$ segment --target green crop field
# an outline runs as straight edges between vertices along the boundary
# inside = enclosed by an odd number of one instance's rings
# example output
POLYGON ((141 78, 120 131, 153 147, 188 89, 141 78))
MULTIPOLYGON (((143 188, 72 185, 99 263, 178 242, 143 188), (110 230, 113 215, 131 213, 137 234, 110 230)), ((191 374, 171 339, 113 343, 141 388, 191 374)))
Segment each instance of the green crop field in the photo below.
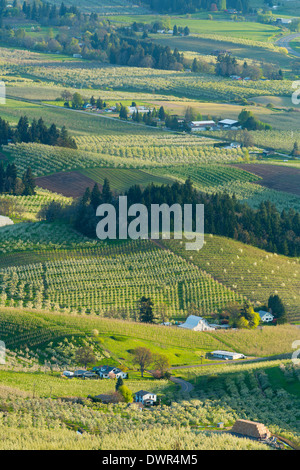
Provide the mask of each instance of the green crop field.
POLYGON ((151 183, 160 184, 167 184, 173 181, 171 179, 165 178, 158 176, 154 176, 149 173, 145 171, 132 169, 133 170, 121 169, 99 168, 80 170, 80 172, 85 175, 89 177, 101 185, 103 184, 105 177, 109 180, 111 188, 114 190, 122 191, 129 188, 135 184, 142 186, 146 186, 151 183))
POLYGON ((181 258, 157 247, 153 243, 144 241, 131 242, 119 246, 100 244, 94 249, 71 250, 56 259, 56 253, 49 255, 50 261, 35 263, 27 257, 25 264, 16 267, 18 255, 14 254, 11 260, 12 266, 8 265, 9 259, 4 260, 7 267, 1 269, 2 293, 7 302, 15 301, 19 305, 37 305, 48 308, 52 305, 58 307, 85 312, 86 310, 104 315, 110 311, 128 317, 134 317, 138 310, 138 301, 144 296, 149 296, 154 300, 157 312, 165 304, 171 315, 180 313, 186 315, 190 306, 195 305, 204 314, 209 314, 231 301, 240 299, 233 289, 225 288, 204 272, 190 265, 181 258))

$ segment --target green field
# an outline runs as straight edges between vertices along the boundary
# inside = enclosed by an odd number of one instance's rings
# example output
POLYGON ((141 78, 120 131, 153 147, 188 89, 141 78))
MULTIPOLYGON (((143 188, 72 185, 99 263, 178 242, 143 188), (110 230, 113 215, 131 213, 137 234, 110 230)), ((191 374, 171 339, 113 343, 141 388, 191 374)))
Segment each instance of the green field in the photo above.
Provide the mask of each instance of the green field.
POLYGON ((124 169, 98 168, 79 170, 82 174, 92 179, 101 185, 104 183, 104 179, 106 178, 109 180, 111 188, 114 190, 123 191, 136 184, 137 184, 143 187, 151 183, 158 184, 167 184, 173 181, 171 179, 158 176, 154 176, 149 173, 145 171, 134 169, 130 170, 124 169))

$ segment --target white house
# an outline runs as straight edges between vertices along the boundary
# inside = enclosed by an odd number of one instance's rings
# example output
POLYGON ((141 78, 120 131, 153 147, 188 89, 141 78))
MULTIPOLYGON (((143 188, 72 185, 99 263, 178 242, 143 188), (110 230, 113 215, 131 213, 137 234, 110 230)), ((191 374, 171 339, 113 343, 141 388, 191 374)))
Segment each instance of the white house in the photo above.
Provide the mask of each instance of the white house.
POLYGON ((94 368, 94 369, 99 376, 104 379, 108 379, 112 377, 116 377, 117 378, 122 377, 120 378, 126 379, 127 377, 127 373, 116 367, 108 366, 103 366, 99 368, 94 368))
POLYGON ((234 352, 224 351, 220 350, 216 350, 211 353, 214 358, 229 360, 233 360, 242 359, 246 357, 242 354, 234 352))
POLYGON ((195 331, 210 331, 214 330, 214 328, 210 326, 206 320, 201 317, 196 316, 194 315, 190 315, 187 319, 185 323, 179 325, 179 327, 195 331))
POLYGON ((272 322, 274 319, 274 315, 271 314, 271 313, 264 311, 261 310, 257 313, 259 313, 261 321, 264 322, 272 322))
POLYGON ((276 21, 277 24, 281 24, 283 25, 290 24, 292 23, 292 19, 282 18, 277 18, 276 21))
POLYGON ((0 216, 0 227, 4 227, 9 225, 13 225, 15 223, 8 217, 4 216, 0 216))
POLYGON ((138 391, 140 392, 135 393, 135 402, 144 404, 145 405, 153 405, 157 400, 157 395, 153 393, 142 390, 138 391))

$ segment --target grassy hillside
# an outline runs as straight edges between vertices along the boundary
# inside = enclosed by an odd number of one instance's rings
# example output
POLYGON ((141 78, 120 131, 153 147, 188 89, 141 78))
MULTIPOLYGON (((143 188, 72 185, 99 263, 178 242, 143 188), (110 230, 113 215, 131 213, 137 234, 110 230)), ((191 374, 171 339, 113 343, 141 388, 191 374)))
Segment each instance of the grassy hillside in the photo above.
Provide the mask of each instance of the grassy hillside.
MULTIPOLYGON (((247 355, 260 357, 292 353, 292 342, 299 337, 297 327, 289 325, 273 327, 265 327, 261 330, 251 331, 240 330, 231 332, 197 332, 181 329, 177 327, 167 327, 159 325, 151 325, 94 316, 59 314, 54 312, 49 313, 31 309, 21 310, 1 307, 0 312, 0 327, 1 339, 5 341, 7 348, 12 351, 23 351, 19 358, 25 357, 25 347, 27 347, 34 365, 38 356, 43 361, 43 357, 50 359, 51 349, 47 349, 51 343, 54 349, 66 338, 74 345, 87 341, 94 345, 100 356, 99 362, 120 363, 133 368, 133 350, 139 346, 148 347, 153 353, 166 354, 173 366, 200 364, 202 358, 207 352, 217 349, 230 349, 242 352, 247 355)), ((60 356, 58 348, 54 362, 59 361, 60 356)))

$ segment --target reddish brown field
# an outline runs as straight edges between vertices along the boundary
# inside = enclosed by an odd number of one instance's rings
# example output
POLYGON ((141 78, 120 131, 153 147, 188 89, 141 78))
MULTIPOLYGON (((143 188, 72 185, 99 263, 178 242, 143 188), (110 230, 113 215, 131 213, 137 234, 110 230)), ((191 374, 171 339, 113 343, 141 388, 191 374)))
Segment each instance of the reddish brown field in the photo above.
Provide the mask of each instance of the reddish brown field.
POLYGON ((36 178, 36 182, 37 186, 68 197, 74 197, 74 198, 82 196, 86 188, 89 187, 91 190, 96 183, 92 179, 81 174, 75 171, 69 172, 62 172, 54 174, 49 176, 41 177, 36 178))
POLYGON ((267 164, 238 164, 234 165, 242 169, 246 170, 263 178, 262 180, 258 180, 257 183, 268 188, 275 190, 282 191, 298 195, 300 196, 300 169, 296 168, 267 164))

